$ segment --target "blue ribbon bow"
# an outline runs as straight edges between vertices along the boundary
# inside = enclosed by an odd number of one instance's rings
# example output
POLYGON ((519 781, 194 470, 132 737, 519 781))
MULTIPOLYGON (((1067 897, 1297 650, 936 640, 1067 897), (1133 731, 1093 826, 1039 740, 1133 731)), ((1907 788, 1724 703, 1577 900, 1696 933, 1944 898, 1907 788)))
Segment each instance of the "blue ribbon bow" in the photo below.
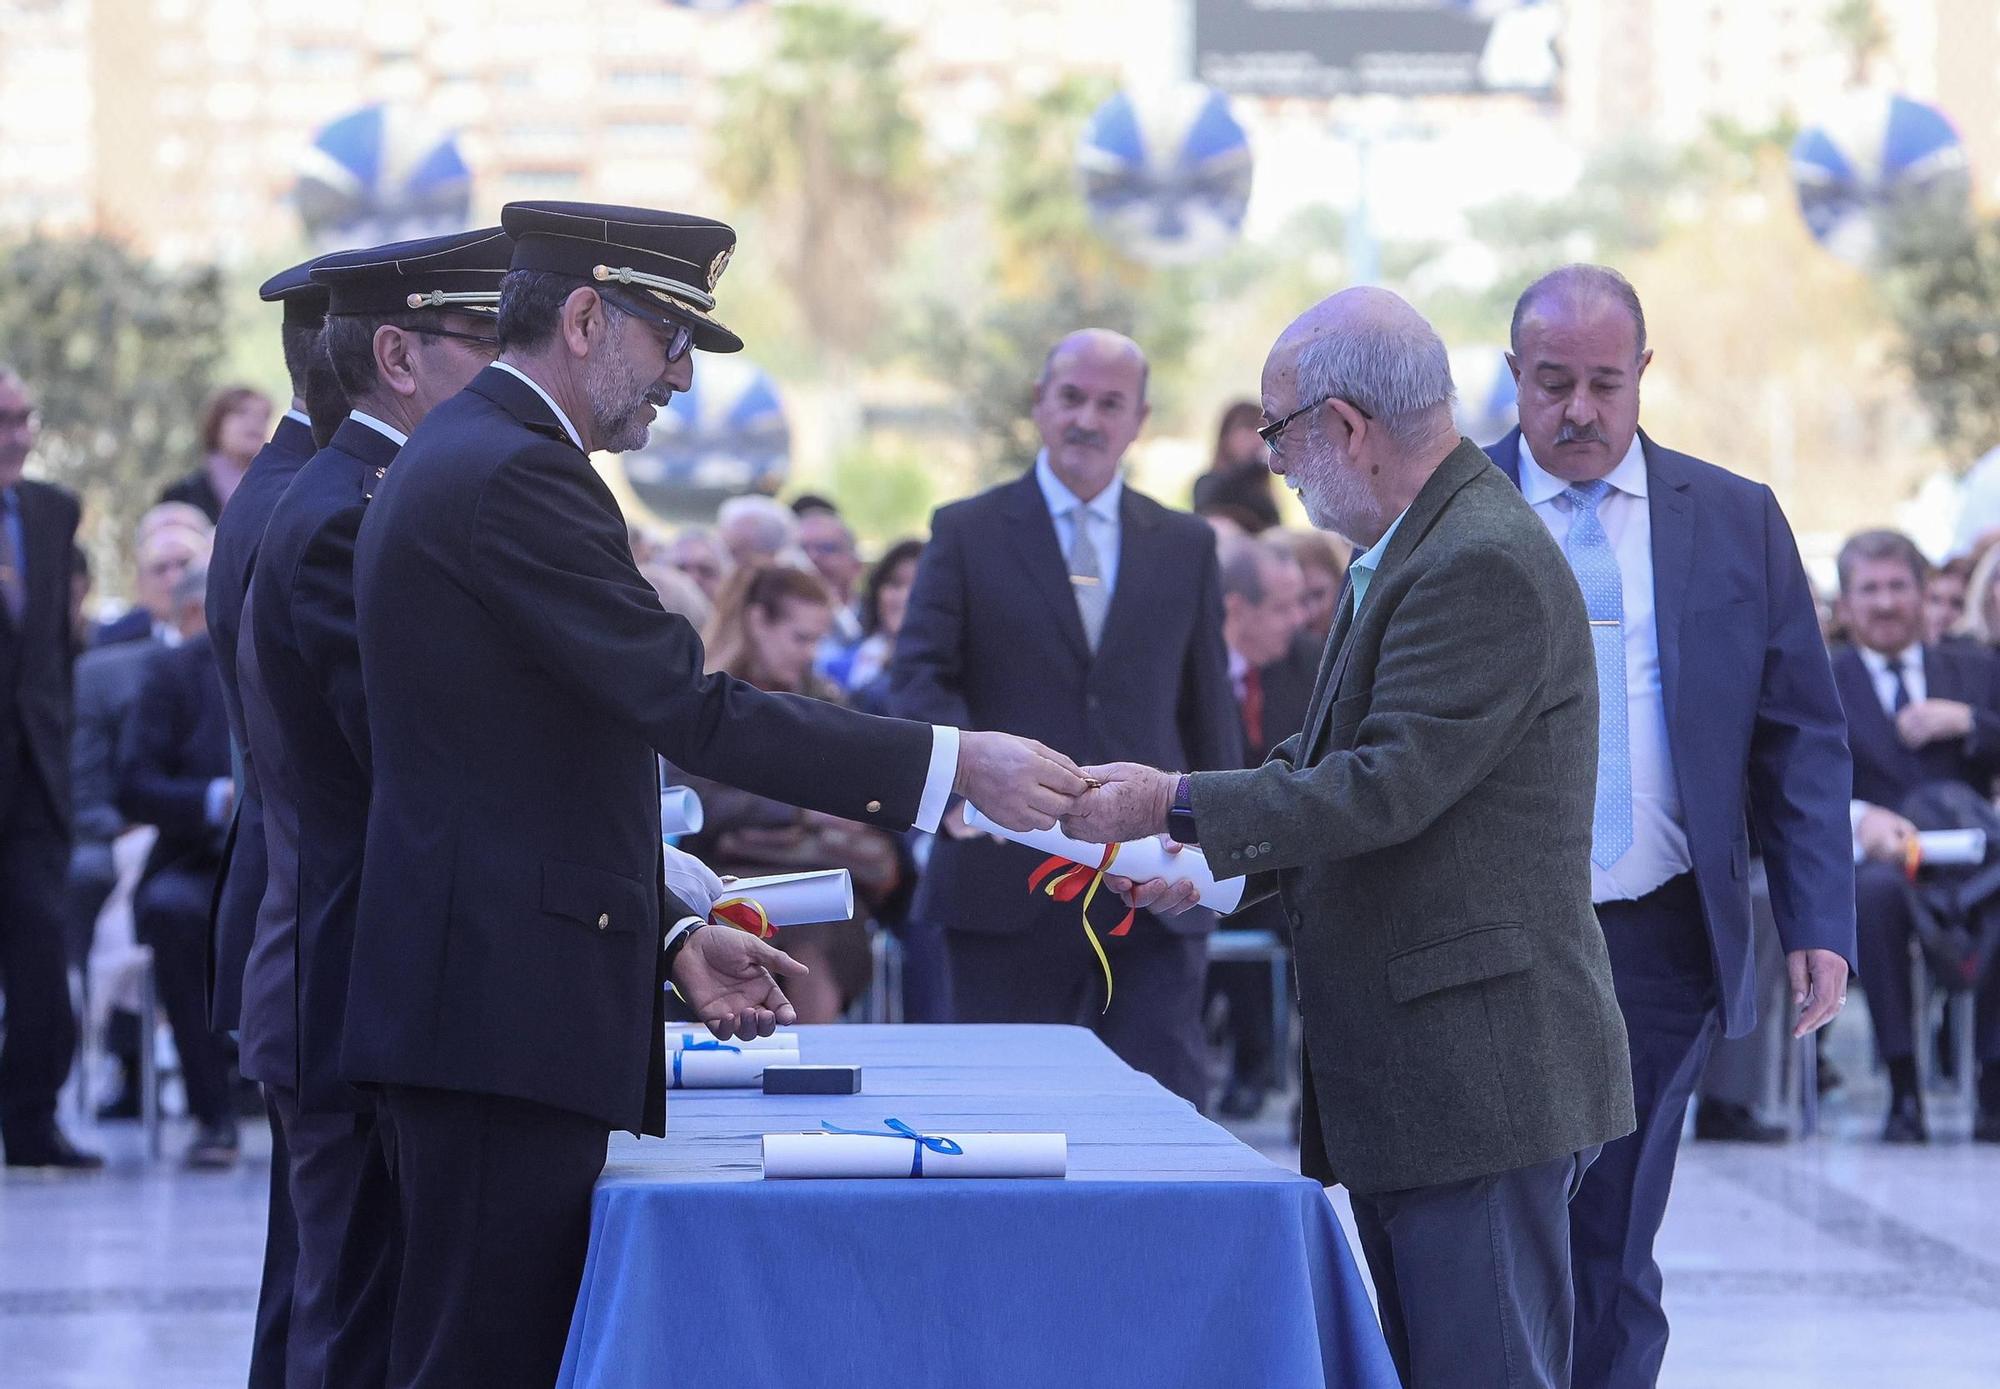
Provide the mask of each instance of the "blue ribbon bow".
POLYGON ((686 1041, 682 1047, 675 1049, 672 1054, 672 1072, 670 1088, 683 1088, 682 1073, 682 1056, 684 1052, 727 1052, 740 1054, 743 1049, 739 1046, 715 1040, 686 1041))
POLYGON ((822 1129, 830 1133, 878 1137, 905 1138, 913 1141, 913 1160, 910 1176, 923 1177, 923 1154, 926 1148, 940 1155, 951 1156, 963 1155, 962 1146, 947 1137, 922 1135, 899 1119, 890 1118, 884 1121, 889 1132, 884 1132, 843 1128, 822 1120, 822 1129))

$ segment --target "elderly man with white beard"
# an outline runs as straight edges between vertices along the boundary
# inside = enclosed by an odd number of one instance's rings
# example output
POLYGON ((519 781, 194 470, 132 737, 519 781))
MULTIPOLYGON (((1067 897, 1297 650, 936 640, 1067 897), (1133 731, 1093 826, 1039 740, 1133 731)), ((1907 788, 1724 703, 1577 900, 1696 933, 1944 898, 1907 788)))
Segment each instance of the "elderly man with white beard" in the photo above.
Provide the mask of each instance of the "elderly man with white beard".
MULTIPOLYGON (((1257 769, 1185 775, 1127 764, 1085 769, 1100 782, 1063 821, 1074 836, 1109 843, 1162 832, 1202 848, 1218 877, 1250 875, 1245 902, 1279 895, 1294 937, 1306 1045, 1301 1170, 1349 1189, 1386 1336, 1406 1387, 1569 1384, 1572 1310, 1568 1203, 1599 1147, 1634 1127, 1627 1040, 1589 887, 1597 722, 1595 659, 1583 597, 1561 551, 1516 489, 1453 424, 1447 352, 1434 331, 1407 303, 1380 289, 1352 289, 1308 311, 1276 343, 1264 367, 1263 402, 1272 468, 1300 493, 1316 526, 1342 533, 1359 548, 1302 729, 1257 769)), ((1108 879, 1132 905, 1172 911, 1193 903, 1187 886, 1108 879)))

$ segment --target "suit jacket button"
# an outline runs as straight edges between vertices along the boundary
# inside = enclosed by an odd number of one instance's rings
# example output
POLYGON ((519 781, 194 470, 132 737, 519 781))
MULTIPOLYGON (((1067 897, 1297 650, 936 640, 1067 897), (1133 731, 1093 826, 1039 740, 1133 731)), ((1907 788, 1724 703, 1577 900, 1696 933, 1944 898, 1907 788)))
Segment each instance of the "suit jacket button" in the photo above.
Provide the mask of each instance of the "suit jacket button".
POLYGON ((1272 845, 1268 842, 1263 842, 1258 846, 1260 853, 1267 854, 1272 851, 1272 845))
POLYGON ((1242 851, 1232 851, 1231 856, 1233 860, 1240 860, 1243 856, 1242 851))
POLYGON ((1245 846, 1242 856, 1253 859, 1258 856, 1259 850, 1256 845, 1245 846))
POLYGON ((610 924, 610 918, 608 913, 601 913, 597 919, 597 926, 599 930, 607 930, 610 924))
POLYGON ((865 809, 871 815, 880 813, 882 809, 882 803, 878 800, 871 800, 867 802, 865 809))

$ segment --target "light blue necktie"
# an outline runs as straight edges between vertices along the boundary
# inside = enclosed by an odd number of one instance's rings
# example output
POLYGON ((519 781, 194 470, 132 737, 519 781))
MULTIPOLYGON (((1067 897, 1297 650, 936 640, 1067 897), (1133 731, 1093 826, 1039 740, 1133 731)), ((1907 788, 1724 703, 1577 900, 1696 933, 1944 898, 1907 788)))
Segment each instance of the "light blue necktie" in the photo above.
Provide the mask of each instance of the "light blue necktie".
POLYGON ((1612 489, 1607 481, 1601 479, 1568 487, 1564 493, 1574 509, 1564 548, 1584 596, 1592 635, 1599 686, 1599 761, 1593 824, 1592 862, 1605 870, 1616 864, 1634 842, 1633 787, 1629 741, 1626 656, 1624 643, 1622 578, 1611 544, 1596 510, 1612 489))

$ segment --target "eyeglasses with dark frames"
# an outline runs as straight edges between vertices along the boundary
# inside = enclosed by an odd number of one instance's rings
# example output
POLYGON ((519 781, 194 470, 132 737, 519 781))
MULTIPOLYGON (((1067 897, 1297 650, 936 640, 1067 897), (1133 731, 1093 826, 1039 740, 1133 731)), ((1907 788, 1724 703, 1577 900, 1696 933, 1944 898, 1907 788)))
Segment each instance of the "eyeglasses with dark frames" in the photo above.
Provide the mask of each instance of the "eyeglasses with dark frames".
POLYGON ((1297 419, 1331 400, 1340 400, 1358 413, 1363 419, 1372 421, 1374 417, 1371 413, 1350 399, 1332 394, 1299 407, 1276 422, 1258 426, 1257 433, 1267 447, 1275 448, 1279 437, 1288 426, 1297 419))

